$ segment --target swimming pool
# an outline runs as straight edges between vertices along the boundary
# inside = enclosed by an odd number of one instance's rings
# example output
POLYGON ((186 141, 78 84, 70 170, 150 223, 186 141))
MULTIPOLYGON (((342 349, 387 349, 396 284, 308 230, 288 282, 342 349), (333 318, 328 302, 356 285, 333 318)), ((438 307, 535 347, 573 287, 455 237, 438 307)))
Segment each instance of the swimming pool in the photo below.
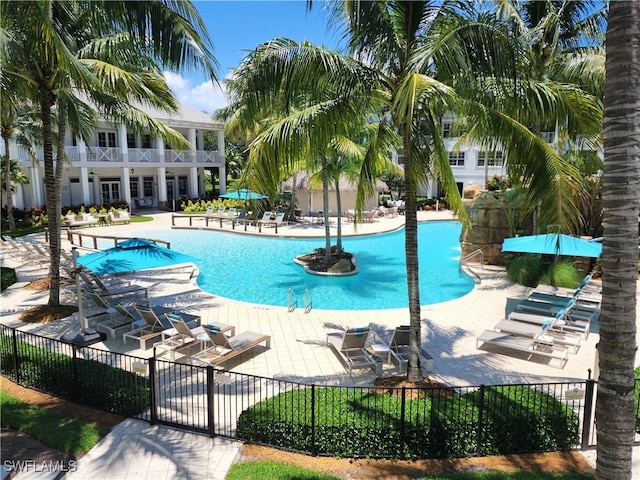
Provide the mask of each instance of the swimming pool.
MULTIPOLYGON (((200 270, 198 285, 206 292, 241 301, 268 305, 287 306, 289 288, 302 307, 304 292, 308 290, 314 309, 347 310, 372 310, 408 307, 404 243, 404 230, 383 234, 343 238, 344 249, 355 254, 360 271, 357 275, 339 278, 313 275, 305 272, 302 267, 293 263, 292 259, 324 245, 324 238, 281 238, 241 235, 216 231, 184 230, 151 230, 144 233, 145 237, 170 241, 172 249, 198 258, 197 265, 200 270)), ((462 228, 458 222, 419 222, 418 230, 421 304, 425 305, 442 302, 463 296, 473 288, 474 281, 459 268, 460 245, 458 239, 462 228)))

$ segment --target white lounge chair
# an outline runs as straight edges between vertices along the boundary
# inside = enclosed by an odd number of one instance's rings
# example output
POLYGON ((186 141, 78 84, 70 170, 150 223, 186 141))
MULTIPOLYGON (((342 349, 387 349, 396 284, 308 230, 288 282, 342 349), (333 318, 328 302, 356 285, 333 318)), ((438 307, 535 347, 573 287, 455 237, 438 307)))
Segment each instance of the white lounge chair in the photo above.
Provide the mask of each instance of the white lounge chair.
POLYGON ((191 357, 194 360, 203 363, 213 365, 220 365, 252 349, 262 343, 265 345, 265 349, 269 349, 271 336, 255 332, 247 331, 227 337, 220 325, 212 324, 203 325, 204 330, 210 338, 211 346, 191 357))
POLYGON ((330 346, 348 371, 351 376, 353 369, 372 368, 377 375, 382 374, 382 363, 377 361, 366 349, 370 330, 367 326, 362 328, 352 328, 340 333, 331 333, 327 334, 326 341, 327 345, 330 346))
POLYGON ((568 359, 568 348, 554 344, 553 340, 548 341, 544 340, 538 340, 491 330, 485 330, 481 335, 477 337, 477 343, 476 348, 479 348, 480 343, 488 344, 507 349, 525 353, 528 361, 535 355, 548 358, 552 360, 558 360, 559 368, 564 368, 568 359))
POLYGON ((543 341, 552 341, 557 344, 565 346, 573 349, 573 353, 576 353, 580 347, 580 336, 558 330, 552 328, 553 321, 546 325, 540 325, 514 320, 502 320, 495 325, 493 330, 543 341))

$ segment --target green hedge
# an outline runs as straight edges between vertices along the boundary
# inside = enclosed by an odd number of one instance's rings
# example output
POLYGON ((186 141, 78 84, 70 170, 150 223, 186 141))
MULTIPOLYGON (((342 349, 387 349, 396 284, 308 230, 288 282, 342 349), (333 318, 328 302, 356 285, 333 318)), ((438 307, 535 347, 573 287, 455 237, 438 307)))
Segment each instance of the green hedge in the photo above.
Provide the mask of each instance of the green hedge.
MULTIPOLYGON (((126 416, 135 416, 148 409, 151 405, 150 386, 148 378, 92 360, 76 359, 75 365, 72 357, 18 340, 18 367, 17 374, 21 385, 45 392, 83 405, 126 416), (77 378, 77 384, 73 380, 77 378)), ((2 359, 0 366, 1 372, 11 378, 16 378, 15 365, 13 361, 12 342, 10 336, 0 334, 0 344, 2 359)))
MULTIPOLYGON (((449 394, 432 398, 426 395, 406 400, 404 426, 402 420, 402 400, 396 395, 373 393, 367 390, 324 387, 315 387, 315 451, 320 454, 349 457, 441 458, 474 455, 478 452, 477 440, 479 412, 479 392, 475 391, 464 395, 449 394)), ((490 454, 568 449, 578 443, 578 415, 553 397, 526 387, 485 388, 481 453, 490 454)), ((243 440, 272 445, 287 449, 314 452, 310 387, 294 391, 287 392, 261 402, 242 412, 238 420, 237 437, 243 440)))

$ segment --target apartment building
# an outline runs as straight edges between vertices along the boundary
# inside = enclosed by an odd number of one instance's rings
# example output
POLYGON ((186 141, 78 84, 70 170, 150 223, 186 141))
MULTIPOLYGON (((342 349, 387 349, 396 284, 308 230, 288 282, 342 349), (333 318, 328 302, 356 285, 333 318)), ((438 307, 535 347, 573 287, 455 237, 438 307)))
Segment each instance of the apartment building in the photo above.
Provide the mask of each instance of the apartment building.
MULTIPOLYGON (((144 107, 145 112, 180 133, 193 146, 195 150, 176 150, 162 140, 149 134, 128 131, 125 125, 102 120, 88 143, 69 134, 64 145, 67 158, 62 179, 62 201, 63 211, 70 206, 84 204, 110 204, 124 200, 135 210, 148 207, 174 209, 181 198, 199 198, 205 195, 205 169, 220 177, 219 193, 226 193, 226 177, 224 147, 224 123, 215 121, 207 114, 182 106, 177 113, 172 114, 144 107), (215 149, 204 150, 204 132, 213 132, 215 149)), ((30 184, 18 186, 14 199, 16 208, 35 208, 43 206, 46 202, 42 148, 36 149, 37 162, 33 160, 25 148, 11 142, 10 147, 10 158, 19 160, 23 172, 31 179, 30 184)))

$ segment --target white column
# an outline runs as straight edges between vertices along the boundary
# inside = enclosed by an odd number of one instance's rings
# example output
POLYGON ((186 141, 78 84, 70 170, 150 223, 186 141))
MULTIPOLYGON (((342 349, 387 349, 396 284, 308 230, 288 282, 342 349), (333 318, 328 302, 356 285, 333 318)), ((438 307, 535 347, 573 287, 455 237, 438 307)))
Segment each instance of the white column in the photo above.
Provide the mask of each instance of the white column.
POLYGON ((166 174, 166 167, 162 166, 163 167, 158 167, 157 171, 158 175, 158 206, 161 207, 166 206, 167 202, 166 174))
POLYGON ((219 167, 220 183, 220 194, 222 194, 226 193, 226 167, 224 163, 219 167))
POLYGON ((196 138, 196 129, 194 128, 189 128, 188 131, 188 138, 187 138, 189 142, 193 146, 193 150, 189 153, 189 157, 190 161, 194 162, 197 161, 196 154, 197 147, 196 138))
POLYGON ((122 200, 125 200, 129 203, 131 211, 132 200, 131 198, 130 181, 130 167, 122 167, 122 200))
POLYGON ((87 160, 87 146, 85 142, 82 138, 76 138, 77 148, 78 148, 79 160, 81 162, 86 162, 87 160))
MULTIPOLYGON (((80 179, 82 198, 82 202, 86 205, 91 204, 91 194, 88 176, 88 167, 80 167, 80 179)), ((94 183, 96 179, 94 176, 94 183)))
POLYGON ((119 139, 119 144, 121 149, 122 161, 126 164, 128 161, 128 151, 127 132, 125 124, 117 124, 117 128, 119 139))
POLYGON ((165 146, 163 138, 159 137, 158 137, 154 140, 156 141, 156 145, 158 160, 160 163, 164 163, 165 159, 165 146))
POLYGON ((217 139, 218 143, 217 150, 219 154, 220 157, 222 157, 223 164, 224 162, 225 149, 224 132, 223 130, 222 130, 218 130, 217 133, 217 139))
POLYGON ((198 183, 198 167, 190 167, 189 169, 188 188, 189 196, 192 198, 201 196, 200 195, 198 183))

